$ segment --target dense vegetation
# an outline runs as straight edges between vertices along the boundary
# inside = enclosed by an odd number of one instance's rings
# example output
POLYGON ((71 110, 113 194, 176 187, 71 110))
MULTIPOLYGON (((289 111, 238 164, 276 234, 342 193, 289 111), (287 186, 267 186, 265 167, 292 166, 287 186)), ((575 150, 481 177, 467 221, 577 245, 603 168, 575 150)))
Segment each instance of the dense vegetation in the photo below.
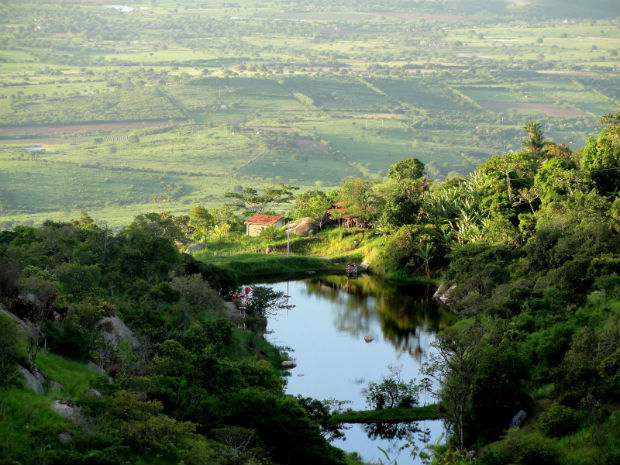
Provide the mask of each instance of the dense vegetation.
POLYGON ((433 224, 454 224, 458 245, 453 245, 447 257, 449 264, 444 280, 457 286, 447 294, 450 307, 464 317, 439 338, 440 360, 428 370, 442 379, 441 399, 454 433, 454 444, 460 448, 474 448, 480 452, 476 463, 491 464, 516 463, 611 464, 620 460, 620 411, 617 404, 620 399, 620 198, 617 193, 620 187, 620 113, 603 118, 607 126, 598 136, 589 139, 585 148, 573 154, 543 141, 534 124, 524 144, 528 151, 491 158, 470 177, 451 184, 458 186, 459 198, 452 197, 446 184, 436 192, 442 211, 458 212, 454 216, 438 214, 436 208, 428 211, 433 224), (529 416, 523 428, 507 430, 513 416, 522 408, 529 416))
MULTIPOLYGON (((602 118, 603 130, 574 154, 567 146, 547 141, 538 122, 526 124, 522 151, 491 157, 470 175, 432 184, 424 175, 424 167, 417 159, 405 159, 393 165, 382 179, 349 178, 342 181, 340 188, 327 194, 312 190, 297 196, 292 216, 310 215, 318 222, 326 211, 308 208, 324 198, 342 202, 353 225, 367 228, 336 226, 340 219, 333 217, 327 230, 291 241, 292 251, 320 254, 340 254, 370 263, 372 270, 401 280, 421 275, 444 282, 440 292, 451 310, 460 316, 458 323, 441 332, 437 342, 438 356, 429 363, 425 372, 442 383, 437 395, 442 413, 452 430, 451 448, 479 451, 474 462, 486 464, 518 463, 617 464, 620 452, 618 437, 620 388, 620 196, 620 113, 602 118), (508 430, 512 419, 522 409, 527 419, 522 427, 508 430)), ((222 242, 210 241, 201 259, 233 263, 234 257, 216 256, 236 250, 247 250, 257 244, 284 244, 284 231, 266 231, 262 238, 238 240, 232 236, 222 242)), ((450 448, 444 457, 460 458, 450 448)))
POLYGON ((133 2, 125 9, 92 1, 8 1, 0 3, 0 225, 40 224, 47 219, 63 220, 87 209, 95 219, 118 229, 127 225, 137 212, 168 211, 179 214, 198 202, 215 208, 224 190, 284 182, 307 187, 336 187, 343 177, 384 175, 390 164, 413 155, 422 161, 433 180, 470 172, 490 155, 519 149, 520 127, 534 117, 553 138, 578 148, 597 127, 597 116, 614 110, 620 102, 618 84, 618 12, 614 0, 538 0, 326 2, 143 0, 133 2))
MULTIPOLYGON (((346 261, 366 262, 372 272, 394 279, 442 283, 438 293, 459 320, 440 332, 425 374, 438 380, 437 411, 449 425, 449 438, 432 459, 437 464, 618 464, 620 449, 620 113, 597 117, 619 106, 616 0, 359 1, 254 1, 223 2, 136 0, 129 6, 67 0, 61 2, 5 0, 0 7, 0 463, 333 464, 352 461, 324 440, 340 434, 327 403, 284 395, 279 353, 260 336, 265 314, 279 297, 263 288, 242 330, 233 323, 238 315, 225 301, 241 279, 295 271, 341 270, 346 261), (285 214, 292 220, 310 219, 309 231, 287 244, 295 256, 285 257, 287 230, 268 227, 257 239, 244 236, 244 219, 256 212, 285 214), (206 247, 193 255, 178 252, 193 242, 206 247)), ((403 402, 386 402, 390 380, 367 388, 385 418, 394 419, 413 404, 415 387, 403 385, 403 402)))
MULTIPOLYGON (((424 176, 424 167, 417 159, 404 159, 392 166, 383 179, 348 178, 333 192, 310 191, 297 195, 293 211, 299 216, 312 215, 312 205, 341 201, 350 220, 341 226, 342 212, 316 233, 294 239, 293 250, 323 254, 330 248, 357 260, 367 259, 374 271, 403 279, 421 275, 444 282, 440 292, 460 320, 438 334, 436 356, 426 365, 426 374, 439 380, 439 411, 450 427, 450 441, 433 459, 439 463, 505 463, 614 464, 620 456, 617 431, 620 424, 620 259, 620 115, 605 115, 603 130, 578 151, 547 141, 538 123, 527 123, 522 151, 490 158, 470 175, 433 183, 424 176), (521 409, 526 422, 508 428, 521 409)), ((256 239, 234 231, 243 225, 232 206, 211 211, 198 205, 185 216, 143 214, 116 235, 86 216, 71 223, 46 222, 40 229, 22 226, 0 233, 0 293, 5 308, 30 324, 26 333, 6 315, 0 315, 3 381, 2 454, 25 463, 35 463, 42 456, 50 462, 102 463, 153 460, 163 463, 253 463, 253 459, 276 463, 300 463, 299 449, 310 463, 343 463, 344 457, 327 445, 320 433, 338 433, 321 403, 284 396, 277 366, 280 357, 255 333, 237 331, 219 296, 228 294, 235 282, 234 270, 261 265, 255 254, 236 258, 233 252, 277 244, 263 265, 265 272, 283 267, 284 230, 268 229, 256 239), (48 372, 47 397, 25 396, 15 373, 16 363, 48 372), (89 428, 49 419, 49 399, 60 397, 79 404, 89 428), (138 340, 113 346, 101 334, 101 318, 118 314, 135 332, 138 340), (82 365, 68 365, 55 354, 81 361, 94 360, 114 376, 113 382, 96 376, 82 365), (200 261, 179 252, 175 242, 193 239, 206 240, 200 261), (34 405, 40 406, 26 416, 37 428, 13 428, 34 405), (68 446, 61 446, 57 435, 68 430, 74 436, 68 446), (80 380, 52 390, 51 382, 75 378, 80 380), (86 393, 88 385, 98 388, 102 397, 86 393), (42 442, 52 446, 33 453, 42 442)), ((237 208, 247 214, 290 199, 275 188, 264 190, 247 189, 234 196, 237 208)), ((387 388, 370 384, 369 402, 384 404, 387 388)), ((291 257, 298 266, 318 266, 306 257, 291 257)), ((254 313, 259 317, 268 307, 257 305, 254 313)), ((403 384, 403 400, 413 387, 403 384)), ((316 209, 314 219, 325 216, 325 210, 316 209)), ((248 321, 260 329, 261 319, 248 321)))
MULTIPOLYGON (((148 463, 218 464, 259 463, 346 463, 342 452, 331 447, 297 400, 283 394, 283 380, 279 372, 280 354, 257 333, 238 329, 220 295, 229 295, 236 277, 179 253, 173 241, 182 234, 171 218, 150 214, 141 216, 117 234, 94 224, 87 215, 72 223, 47 222, 39 228, 21 227, 0 233, 0 452, 0 462, 9 464, 71 463, 90 464, 148 463), (38 393, 23 388, 20 381, 24 369, 46 376, 38 393), (120 317, 135 333, 118 340, 107 336, 116 324, 111 317, 120 317), (51 411, 50 402, 59 400, 79 412, 68 420, 51 411), (84 364, 92 360, 111 377, 100 375, 84 364)), ((264 315, 279 297, 267 291, 257 296, 245 324, 261 329, 264 315)))

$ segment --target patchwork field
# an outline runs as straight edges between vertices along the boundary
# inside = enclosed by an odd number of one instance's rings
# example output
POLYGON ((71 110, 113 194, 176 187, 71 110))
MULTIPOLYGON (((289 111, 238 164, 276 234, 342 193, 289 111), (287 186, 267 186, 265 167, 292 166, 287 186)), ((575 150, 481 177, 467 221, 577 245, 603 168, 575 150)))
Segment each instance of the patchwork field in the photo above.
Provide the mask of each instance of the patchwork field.
POLYGON ((380 176, 397 160, 414 155, 425 163, 431 179, 467 173, 488 156, 520 148, 523 124, 532 119, 541 122, 547 135, 578 150, 587 135, 596 132, 601 114, 617 111, 620 101, 617 5, 612 1, 600 0, 586 7, 577 1, 485 2, 392 2, 280 3, 245 0, 237 2, 136 1, 124 8, 107 8, 107 1, 7 1, 0 3, 0 226, 78 216, 81 209, 117 228, 140 211, 186 212, 197 202, 213 207, 223 202, 222 193, 243 186, 265 186, 280 182, 330 189, 347 176, 380 176))

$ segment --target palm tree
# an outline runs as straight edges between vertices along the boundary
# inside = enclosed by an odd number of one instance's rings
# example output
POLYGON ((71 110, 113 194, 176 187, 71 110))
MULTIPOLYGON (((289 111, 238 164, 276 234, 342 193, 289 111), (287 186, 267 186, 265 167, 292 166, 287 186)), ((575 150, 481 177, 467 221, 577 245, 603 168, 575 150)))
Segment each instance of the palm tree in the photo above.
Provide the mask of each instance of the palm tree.
POLYGON ((539 155, 543 153, 543 149, 545 142, 545 140, 540 123, 530 121, 523 128, 526 133, 528 137, 522 143, 524 148, 529 152, 533 154, 539 155))

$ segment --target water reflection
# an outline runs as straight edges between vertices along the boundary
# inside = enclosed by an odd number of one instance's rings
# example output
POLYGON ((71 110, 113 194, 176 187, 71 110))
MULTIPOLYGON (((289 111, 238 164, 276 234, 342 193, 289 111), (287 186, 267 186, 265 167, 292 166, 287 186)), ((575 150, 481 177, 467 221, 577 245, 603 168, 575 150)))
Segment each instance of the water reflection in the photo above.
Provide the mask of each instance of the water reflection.
POLYGON ((372 423, 364 424, 363 428, 367 435, 371 439, 397 439, 401 440, 418 434, 427 431, 430 436, 430 429, 423 430, 418 426, 418 422, 408 422, 396 423, 380 422, 378 423, 372 423))
MULTIPOLYGON (((435 333, 449 323, 453 317, 433 302, 431 290, 425 287, 408 286, 404 288, 366 275, 352 281, 343 276, 323 276, 310 279, 272 284, 275 289, 287 293, 294 308, 287 312, 279 312, 269 316, 267 338, 278 347, 290 347, 289 353, 298 366, 291 370, 286 389, 289 394, 316 398, 349 401, 351 409, 360 410, 367 408, 362 391, 369 381, 379 381, 389 365, 402 366, 402 379, 421 379, 420 366, 432 350, 431 344, 435 333), (365 342, 365 336, 373 336, 372 343, 365 342)), ((435 443, 444 431, 440 421, 423 421, 417 423, 389 423, 365 425, 356 424, 346 431, 346 440, 333 440, 333 444, 346 450, 359 452, 366 461, 384 460, 380 450, 390 451, 390 457, 399 456, 398 463, 404 465, 414 463, 408 455, 412 444, 421 447, 429 441, 435 443)), ((425 405, 429 399, 421 398, 420 402, 425 405)))
POLYGON ((334 323, 337 329, 358 337, 368 334, 374 321, 379 321, 383 338, 389 341, 399 353, 406 353, 419 361, 422 355, 423 347, 420 338, 420 330, 434 333, 453 321, 453 317, 436 303, 432 298, 432 290, 427 286, 414 286, 400 287, 395 284, 383 281, 373 276, 362 276, 352 281, 345 276, 326 276, 304 281, 307 295, 324 297, 338 305, 334 323))

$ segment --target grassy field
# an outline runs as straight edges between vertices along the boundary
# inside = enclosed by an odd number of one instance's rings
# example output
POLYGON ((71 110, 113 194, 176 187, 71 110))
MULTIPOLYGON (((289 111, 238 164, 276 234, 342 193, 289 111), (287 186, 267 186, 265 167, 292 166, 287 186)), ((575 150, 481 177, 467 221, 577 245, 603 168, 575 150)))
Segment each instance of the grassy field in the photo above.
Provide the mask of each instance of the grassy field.
POLYGON ((577 1, 541 0, 526 2, 419 2, 412 4, 341 1, 334 4, 317 1, 305 6, 248 0, 236 2, 134 1, 125 13, 100 2, 7 1, 0 5, 0 227, 78 216, 81 208, 115 228, 126 224, 138 212, 149 211, 187 212, 197 202, 213 207, 223 203, 222 193, 237 186, 266 186, 277 182, 332 188, 345 176, 380 176, 397 160, 414 155, 425 163, 432 179, 467 173, 489 156, 520 148, 524 123, 535 118, 549 136, 576 149, 583 145, 586 135, 596 132, 600 115, 616 111, 620 102, 617 5, 607 0, 584 5, 577 1))
POLYGON ((344 273, 344 263, 334 263, 334 261, 313 257, 277 254, 269 255, 261 254, 241 253, 229 256, 213 256, 201 258, 206 262, 215 266, 235 273, 240 280, 247 282, 255 282, 264 278, 299 276, 304 276, 317 273, 344 273))
POLYGON ((442 416, 436 403, 431 405, 407 408, 389 408, 377 410, 359 411, 353 411, 345 412, 333 415, 332 419, 338 422, 347 423, 401 422, 438 419, 442 416))

